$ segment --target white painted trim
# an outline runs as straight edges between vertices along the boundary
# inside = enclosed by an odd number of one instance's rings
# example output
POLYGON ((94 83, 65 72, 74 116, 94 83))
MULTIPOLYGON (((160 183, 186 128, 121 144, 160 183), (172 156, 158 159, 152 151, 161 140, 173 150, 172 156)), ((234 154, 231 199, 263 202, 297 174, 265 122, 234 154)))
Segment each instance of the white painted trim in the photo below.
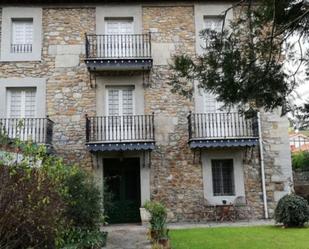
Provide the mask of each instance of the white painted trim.
POLYGON ((135 115, 144 115, 144 93, 143 80, 141 75, 133 76, 129 77, 125 76, 111 76, 97 77, 96 81, 97 85, 96 92, 96 114, 99 116, 108 116, 107 109, 107 103, 106 92, 108 87, 113 87, 134 86, 134 100, 133 107, 135 115))
POLYGON ((243 156, 241 151, 233 150, 211 150, 202 152, 203 181, 204 197, 210 204, 222 204, 222 200, 227 200, 227 203, 233 203, 237 196, 245 196, 244 177, 242 158, 243 156), (235 195, 231 196, 214 196, 213 192, 212 173, 212 169, 211 160, 214 159, 233 159, 234 179, 235 195))
POLYGON ((2 10, 2 28, 1 33, 2 31, 1 42, 1 54, 0 61, 41 61, 42 39, 42 8, 36 7, 3 7, 2 10), (33 18, 33 36, 32 53, 11 53, 12 26, 12 18, 33 18))
POLYGON ((99 34, 105 34, 105 22, 106 18, 133 18, 134 31, 135 35, 141 33, 143 29, 142 24, 142 6, 138 4, 118 5, 112 5, 108 4, 110 5, 105 5, 96 7, 96 33, 99 34))
MULTIPOLYGON (((222 3, 215 2, 211 3, 198 3, 194 4, 195 21, 196 43, 196 53, 198 54, 202 54, 203 50, 201 46, 203 45, 203 42, 199 35, 200 31, 204 29, 204 17, 207 16, 222 16, 227 8, 231 7, 232 3, 222 3)), ((232 11, 232 10, 228 12, 227 17, 226 25, 230 25, 229 24, 228 20, 231 20, 233 16, 232 11)))
MULTIPOLYGON (((149 166, 147 164, 144 168, 143 161, 143 153, 141 152, 123 152, 121 155, 125 158, 139 158, 140 160, 140 183, 141 203, 141 207, 146 201, 150 200, 150 176, 151 170, 149 166)), ((104 159, 107 158, 117 158, 120 156, 119 152, 105 152, 107 153, 102 153, 98 154, 98 166, 96 170, 94 172, 96 181, 99 187, 103 190, 104 189, 99 186, 103 186, 104 180, 104 159)))

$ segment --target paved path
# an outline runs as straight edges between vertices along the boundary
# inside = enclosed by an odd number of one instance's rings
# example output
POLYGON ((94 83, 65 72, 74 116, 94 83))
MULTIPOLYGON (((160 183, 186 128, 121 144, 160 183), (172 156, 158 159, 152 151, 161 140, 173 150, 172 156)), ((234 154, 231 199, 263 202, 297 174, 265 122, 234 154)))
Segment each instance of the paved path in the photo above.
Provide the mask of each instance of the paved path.
POLYGON ((149 242, 147 238, 147 228, 144 227, 140 225, 131 224, 125 225, 127 224, 123 225, 112 225, 105 227, 104 226, 104 230, 108 232, 107 246, 103 249, 150 249, 151 247, 149 242))

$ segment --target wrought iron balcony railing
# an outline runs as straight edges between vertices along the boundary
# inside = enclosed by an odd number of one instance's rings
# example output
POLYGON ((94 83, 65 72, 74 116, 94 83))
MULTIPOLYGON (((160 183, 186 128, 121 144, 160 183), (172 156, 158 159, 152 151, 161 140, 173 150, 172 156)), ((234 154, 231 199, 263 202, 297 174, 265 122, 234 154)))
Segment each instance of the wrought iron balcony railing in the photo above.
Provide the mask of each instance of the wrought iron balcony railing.
POLYGON ((146 34, 128 34, 106 35, 86 34, 86 58, 89 59, 143 59, 151 58, 151 37, 150 33, 146 34))
POLYGON ((230 139, 253 138, 258 138, 258 121, 256 116, 252 118, 246 118, 243 114, 235 112, 230 113, 190 113, 188 117, 189 131, 189 140, 202 140, 207 139, 211 140, 220 139, 230 139))
POLYGON ((139 115, 117 116, 100 116, 92 117, 86 116, 86 143, 102 143, 125 142, 152 142, 155 140, 154 129, 154 114, 150 115, 139 115))
POLYGON ((11 53, 32 53, 32 44, 11 44, 11 53))
POLYGON ((0 118, 0 134, 9 138, 13 139, 17 138, 23 141, 31 140, 33 143, 52 145, 53 127, 54 122, 48 118, 0 118))

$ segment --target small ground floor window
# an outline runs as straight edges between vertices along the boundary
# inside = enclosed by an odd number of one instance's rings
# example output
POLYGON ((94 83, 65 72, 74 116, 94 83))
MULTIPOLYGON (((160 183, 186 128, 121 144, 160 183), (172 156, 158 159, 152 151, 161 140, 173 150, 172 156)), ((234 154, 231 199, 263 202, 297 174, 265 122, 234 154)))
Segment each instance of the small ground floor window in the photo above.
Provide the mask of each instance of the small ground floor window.
POLYGON ((211 161, 212 167, 212 174, 213 188, 213 192, 214 196, 230 196, 235 194, 234 181, 234 174, 233 159, 225 159, 223 160, 213 160, 211 161))

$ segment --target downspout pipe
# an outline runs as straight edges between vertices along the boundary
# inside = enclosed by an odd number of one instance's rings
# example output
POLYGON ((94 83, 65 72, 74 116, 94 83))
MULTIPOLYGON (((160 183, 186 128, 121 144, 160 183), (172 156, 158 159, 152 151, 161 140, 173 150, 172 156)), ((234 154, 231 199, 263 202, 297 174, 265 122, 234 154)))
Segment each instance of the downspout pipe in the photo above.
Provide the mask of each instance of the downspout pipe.
POLYGON ((261 117, 260 112, 257 113, 258 123, 259 142, 260 164, 261 166, 262 189, 263 195, 264 213, 265 219, 268 219, 269 217, 268 210, 267 195, 266 191, 265 174, 264 155, 263 142, 261 124, 261 117))

